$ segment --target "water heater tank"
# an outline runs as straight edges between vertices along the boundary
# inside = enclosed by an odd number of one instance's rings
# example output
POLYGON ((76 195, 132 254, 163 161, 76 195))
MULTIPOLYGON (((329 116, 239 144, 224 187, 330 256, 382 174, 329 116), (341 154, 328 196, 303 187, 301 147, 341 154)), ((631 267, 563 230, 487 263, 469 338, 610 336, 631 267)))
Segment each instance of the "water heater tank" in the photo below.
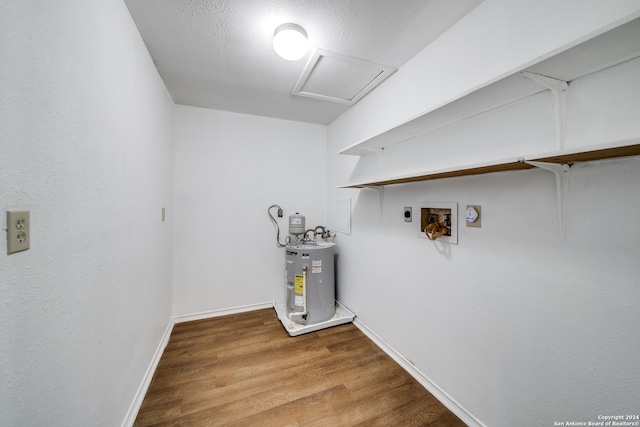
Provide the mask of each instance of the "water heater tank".
POLYGON ((315 245, 310 244, 290 245, 286 247, 287 315, 293 312, 304 312, 304 286, 306 286, 306 303, 307 313, 303 315, 293 315, 292 321, 303 324, 312 324, 331 319, 335 313, 334 242, 315 245))

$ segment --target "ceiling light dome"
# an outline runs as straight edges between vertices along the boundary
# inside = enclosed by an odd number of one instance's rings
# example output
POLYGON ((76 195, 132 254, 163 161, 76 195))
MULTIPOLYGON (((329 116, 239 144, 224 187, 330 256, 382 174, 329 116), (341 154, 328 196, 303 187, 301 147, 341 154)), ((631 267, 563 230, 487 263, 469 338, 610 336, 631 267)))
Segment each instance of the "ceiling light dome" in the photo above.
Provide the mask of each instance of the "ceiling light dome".
POLYGON ((301 58, 306 54, 308 47, 307 33, 301 26, 291 23, 287 23, 279 26, 275 29, 273 41, 273 47, 277 54, 284 59, 291 61, 295 61, 301 58))

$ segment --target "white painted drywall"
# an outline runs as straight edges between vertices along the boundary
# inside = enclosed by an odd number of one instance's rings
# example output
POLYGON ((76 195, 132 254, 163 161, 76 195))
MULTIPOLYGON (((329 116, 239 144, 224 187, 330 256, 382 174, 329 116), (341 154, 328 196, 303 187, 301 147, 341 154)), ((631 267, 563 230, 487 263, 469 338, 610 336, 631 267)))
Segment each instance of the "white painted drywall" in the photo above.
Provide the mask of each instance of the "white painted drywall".
POLYGON ((31 250, 8 256, 0 249, 0 425, 114 426, 123 423, 171 317, 172 173, 172 102, 123 2, 109 0, 49 2, 21 0, 1 3, 0 26, 0 223, 5 229, 7 209, 22 208, 31 210, 31 250), (167 207, 167 222, 161 222, 161 207, 167 207))
POLYGON ((281 297, 284 290, 284 249, 276 247, 276 231, 266 211, 270 205, 279 204, 284 210, 284 218, 278 219, 281 230, 281 242, 287 234, 289 215, 299 211, 306 216, 307 228, 325 224, 326 184, 326 126, 177 105, 175 109, 174 196, 175 215, 174 238, 173 315, 188 315, 268 302, 281 297))
MULTIPOLYGON (((638 317, 633 302, 638 300, 638 224, 610 222, 610 206, 622 218, 638 211, 638 159, 628 159, 577 166, 572 172, 565 242, 556 241, 555 196, 550 175, 538 170, 408 185, 385 190, 383 204, 375 191, 336 191, 335 186, 375 171, 370 159, 335 156, 336 151, 406 120, 636 14, 638 1, 538 2, 525 6, 504 0, 488 1, 330 127, 329 156, 325 153, 325 127, 172 105, 123 3, 79 0, 46 4, 25 0, 4 5, 0 21, 0 184, 2 215, 9 208, 30 208, 33 232, 30 251, 0 258, 2 374, 0 425, 118 425, 124 418, 172 313, 180 315, 269 301, 281 291, 283 254, 274 244, 274 230, 265 212, 270 203, 280 203, 287 215, 298 209, 307 215, 309 225, 325 222, 325 206, 352 195, 354 213, 351 236, 339 235, 339 296, 364 322, 410 359, 466 410, 488 425, 549 424, 554 420, 592 418, 598 413, 632 410, 639 389, 636 364, 638 317), (402 207, 435 198, 483 205, 483 228, 460 230, 460 245, 444 248, 415 237, 415 230, 401 220, 402 207), (160 223, 160 207, 168 207, 168 222, 160 223), (172 182, 171 154, 175 155, 175 178, 172 182), (176 146, 171 149, 174 113, 176 146), (495 50, 477 49, 492 42, 495 50), (171 186, 176 185, 173 213, 171 186), (173 283, 171 290, 173 216, 173 283), (474 42, 463 49, 460 40, 474 42)), ((538 142, 549 146, 551 130, 538 115, 518 126, 493 126, 507 134, 493 141, 490 115, 437 135, 447 139, 474 137, 469 153, 488 155, 538 142), (521 137, 514 147, 504 145, 514 134, 521 137)), ((406 171, 419 166, 411 145, 429 143, 433 135, 386 154, 386 170, 406 171)), ((615 126, 612 118, 583 135, 592 142, 635 131, 615 126)), ((569 140, 580 145, 589 112, 603 113, 596 108, 580 112, 584 119, 569 123, 569 140)), ((596 89, 582 92, 598 100, 596 89)))
MULTIPOLYGON (((420 60, 403 70, 328 128, 328 217, 337 200, 352 197, 353 211, 351 236, 341 235, 338 250, 338 299, 356 313, 360 321, 409 360, 446 394, 470 422, 488 426, 553 425, 555 421, 598 421, 598 415, 636 413, 640 387, 637 355, 640 350, 640 313, 634 306, 640 299, 640 224, 634 219, 640 206, 640 159, 636 157, 575 165, 570 173, 565 241, 559 240, 555 186, 551 173, 541 170, 510 172, 384 187, 382 194, 372 189, 338 190, 337 186, 367 178, 422 171, 556 149, 549 94, 541 94, 492 112, 392 146, 378 156, 353 157, 334 154, 360 139, 420 110, 420 98, 405 102, 409 92, 392 90, 422 84, 417 76, 443 72, 428 47, 420 60), (418 224, 403 222, 403 206, 413 206, 415 214, 419 201, 454 202, 459 203, 459 245, 448 245, 417 238, 418 224), (482 228, 465 228, 462 212, 467 204, 482 205, 482 228)), ((637 60, 570 86, 566 143, 570 148, 640 137, 640 105, 637 81, 640 77, 640 64, 637 60)), ((509 36, 535 41, 542 31, 545 49, 553 50, 624 19, 627 13, 637 16, 639 3, 610 2, 606 8, 577 6, 572 13, 543 15, 531 6, 528 14, 511 13, 507 2, 486 1, 450 31, 469 34, 483 42, 482 27, 493 25, 492 34, 519 28, 529 29, 509 36), (493 5, 504 4, 499 12, 493 5)), ((507 64, 512 49, 518 63, 526 63, 545 53, 509 39, 499 59, 507 64)), ((457 82, 471 82, 474 70, 466 69, 442 85, 451 87, 442 99, 457 96, 457 82)), ((465 46, 452 43, 440 47, 449 52, 452 63, 464 60, 465 46)), ((560 10, 549 2, 536 2, 536 6, 560 10)), ((423 96, 423 108, 430 108, 431 98, 423 96)), ((440 41, 455 40, 454 33, 440 41)))
POLYGON ((380 213, 378 194, 372 190, 362 190, 354 203, 352 236, 340 236, 338 271, 338 299, 358 314, 358 319, 408 359, 463 408, 487 426, 551 425, 558 420, 597 420, 598 414, 633 412, 637 405, 640 380, 637 365, 640 317, 635 307, 639 297, 640 226, 633 219, 640 205, 637 186, 640 181, 640 158, 577 165, 571 172, 566 239, 561 243, 557 238, 554 185, 549 173, 537 170, 486 175, 478 178, 460 178, 385 188, 384 207, 380 213), (469 204, 482 205, 482 229, 466 228, 460 213, 459 245, 436 244, 416 237, 417 224, 402 221, 402 208, 423 201, 458 201, 459 209, 469 204), (629 219, 619 222, 608 220, 610 211, 629 219))

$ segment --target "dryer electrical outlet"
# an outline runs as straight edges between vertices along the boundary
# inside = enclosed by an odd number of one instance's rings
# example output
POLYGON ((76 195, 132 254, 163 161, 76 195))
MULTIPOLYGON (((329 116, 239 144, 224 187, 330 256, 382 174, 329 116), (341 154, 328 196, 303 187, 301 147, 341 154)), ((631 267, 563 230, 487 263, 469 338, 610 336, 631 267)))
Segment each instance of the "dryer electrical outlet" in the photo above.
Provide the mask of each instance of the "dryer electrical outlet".
POLYGON ((406 222, 412 222, 412 207, 404 207, 404 214, 403 214, 405 223, 406 222))
POLYGON ((30 249, 30 215, 29 211, 7 211, 7 254, 10 254, 30 249))

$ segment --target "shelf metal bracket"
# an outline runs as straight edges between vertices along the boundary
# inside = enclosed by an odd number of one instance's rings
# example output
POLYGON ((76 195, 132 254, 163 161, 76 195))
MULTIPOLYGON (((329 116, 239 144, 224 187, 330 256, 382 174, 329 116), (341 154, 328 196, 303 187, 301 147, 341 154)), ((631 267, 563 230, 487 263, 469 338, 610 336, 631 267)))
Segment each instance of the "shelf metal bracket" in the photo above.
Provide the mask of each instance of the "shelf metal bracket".
POLYGON ((384 147, 360 147, 361 150, 366 151, 369 153, 367 154, 374 153, 380 158, 384 150, 384 147))
POLYGON ((556 186, 557 206, 559 240, 563 241, 565 236, 566 218, 566 209, 568 194, 568 173, 570 169, 570 165, 535 161, 529 161, 522 159, 518 159, 522 162, 538 168, 553 172, 556 186))
POLYGON ((524 77, 533 81, 550 90, 553 95, 554 112, 556 128, 556 140, 559 150, 564 150, 565 128, 567 109, 568 87, 568 82, 543 75, 523 71, 520 74, 524 77))
POLYGON ((381 217, 383 216, 384 200, 384 186, 363 186, 362 188, 368 189, 372 189, 377 191, 379 196, 379 200, 380 206, 379 204, 380 209, 380 213, 381 217))
POLYGON ((363 150, 368 152, 368 154, 375 153, 378 160, 378 169, 381 173, 384 167, 384 159, 383 155, 384 151, 384 147, 362 147, 363 150))

